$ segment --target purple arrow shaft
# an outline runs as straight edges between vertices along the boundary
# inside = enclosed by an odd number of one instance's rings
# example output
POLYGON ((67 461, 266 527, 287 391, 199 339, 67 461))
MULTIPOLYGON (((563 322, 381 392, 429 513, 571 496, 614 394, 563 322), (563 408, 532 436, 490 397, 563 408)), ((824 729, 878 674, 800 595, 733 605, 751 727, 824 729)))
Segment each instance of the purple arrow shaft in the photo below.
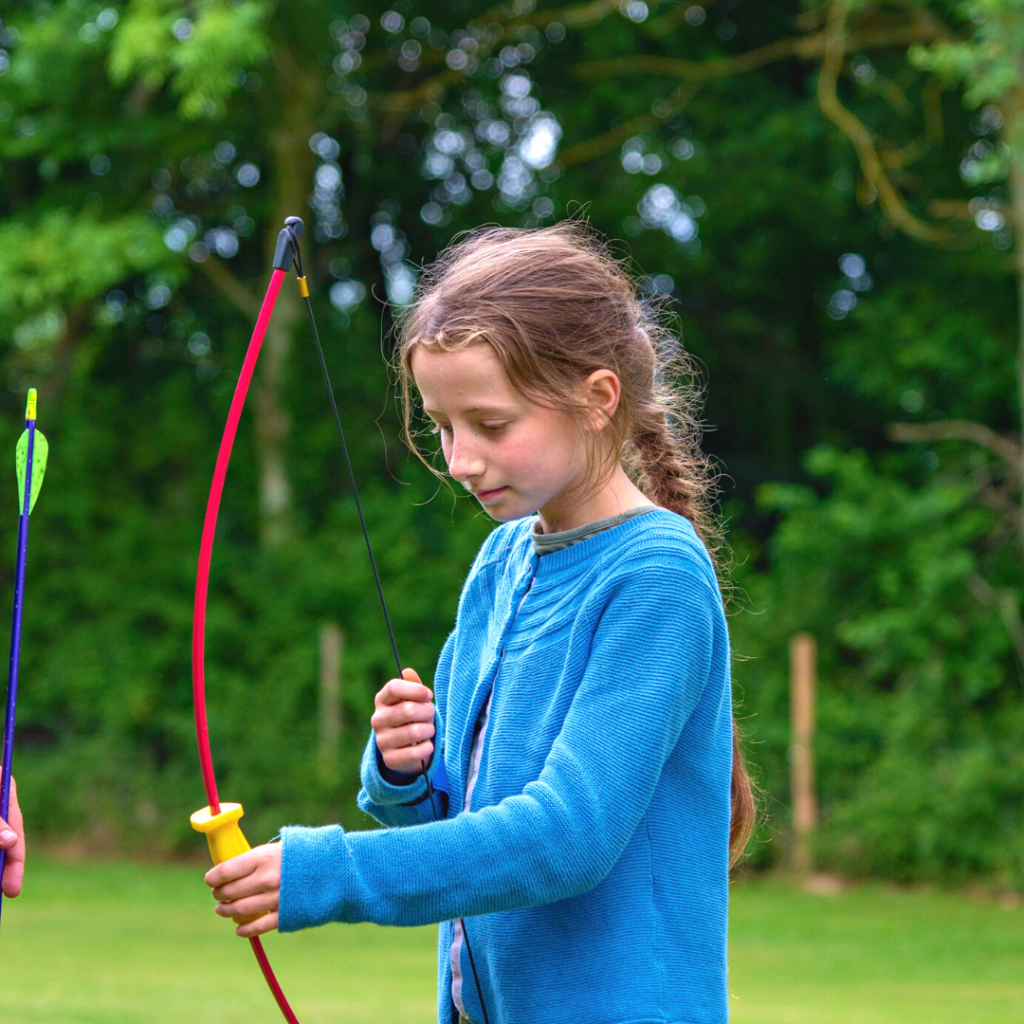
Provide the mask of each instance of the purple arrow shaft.
MULTIPOLYGON (((22 512, 19 521, 12 627, 5 721, 3 737, 2 773, 0 775, 0 816, 6 821, 8 817, 16 706, 26 559, 30 514, 35 433, 36 420, 25 420, 28 432, 27 459, 22 512)), ((6 858, 6 850, 0 850, 0 879, 3 874, 6 858)), ((2 913, 3 896, 0 892, 0 913, 2 913)))

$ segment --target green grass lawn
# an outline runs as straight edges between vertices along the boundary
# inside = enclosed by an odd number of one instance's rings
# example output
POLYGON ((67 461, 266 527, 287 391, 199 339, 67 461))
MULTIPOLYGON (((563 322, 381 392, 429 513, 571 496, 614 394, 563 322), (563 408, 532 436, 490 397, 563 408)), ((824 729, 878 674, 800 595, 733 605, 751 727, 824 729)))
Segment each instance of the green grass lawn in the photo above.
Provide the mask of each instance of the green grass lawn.
MULTIPOLYGON (((732 1024, 1020 1024, 1024 1019, 1024 908, 1008 910, 963 896, 862 887, 829 897, 806 895, 777 881, 738 884, 733 891, 730 956, 732 1024)), ((5 1024, 233 1024, 280 1020, 249 949, 215 914, 201 878, 204 867, 126 864, 63 864, 36 857, 25 894, 16 902, 5 901, 0 939, 0 1020, 5 1024)), ((363 925, 330 927, 290 936, 269 936, 265 946, 302 1023, 384 1021, 390 1024, 427 1024, 435 1018, 435 929, 396 930, 363 925)))

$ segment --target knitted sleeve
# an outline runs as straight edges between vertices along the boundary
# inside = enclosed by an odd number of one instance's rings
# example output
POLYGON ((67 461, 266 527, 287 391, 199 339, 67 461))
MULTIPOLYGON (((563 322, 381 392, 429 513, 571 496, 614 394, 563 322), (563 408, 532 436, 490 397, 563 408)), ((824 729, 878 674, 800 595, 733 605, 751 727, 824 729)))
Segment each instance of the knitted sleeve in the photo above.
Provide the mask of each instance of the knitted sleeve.
POLYGON ((681 557, 636 566, 602 585, 600 599, 592 602, 595 631, 590 658, 565 720, 538 779, 501 803, 434 823, 393 830, 347 833, 338 826, 284 829, 279 929, 288 932, 337 920, 409 926, 531 906, 567 898, 596 886, 616 863, 649 805, 663 767, 708 682, 715 622, 721 614, 720 597, 698 565, 681 557))

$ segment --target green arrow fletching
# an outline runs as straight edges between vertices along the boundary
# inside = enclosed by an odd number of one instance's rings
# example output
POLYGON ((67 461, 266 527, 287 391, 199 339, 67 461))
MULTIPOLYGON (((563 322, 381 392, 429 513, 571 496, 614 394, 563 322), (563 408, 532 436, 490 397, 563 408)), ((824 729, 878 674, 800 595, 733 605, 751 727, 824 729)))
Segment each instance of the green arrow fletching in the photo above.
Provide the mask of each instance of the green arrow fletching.
MULTIPOLYGON (((31 514, 42 486, 48 458, 48 443, 42 432, 37 428, 35 432, 29 513, 31 514)), ((16 447, 16 464, 18 483, 18 508, 20 516, 24 509, 25 487, 28 452, 29 431, 26 429, 20 437, 16 447)))

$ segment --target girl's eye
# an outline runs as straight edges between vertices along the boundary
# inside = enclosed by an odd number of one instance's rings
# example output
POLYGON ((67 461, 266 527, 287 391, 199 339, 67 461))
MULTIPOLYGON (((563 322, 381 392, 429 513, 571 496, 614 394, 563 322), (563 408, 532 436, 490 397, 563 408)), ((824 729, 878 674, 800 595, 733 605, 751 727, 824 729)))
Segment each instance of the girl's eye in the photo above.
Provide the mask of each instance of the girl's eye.
POLYGON ((431 434, 437 435, 450 432, 452 428, 448 425, 440 424, 434 424, 431 429, 431 434))
POLYGON ((495 432, 500 430, 508 425, 505 423, 482 423, 481 425, 486 431, 495 432))

